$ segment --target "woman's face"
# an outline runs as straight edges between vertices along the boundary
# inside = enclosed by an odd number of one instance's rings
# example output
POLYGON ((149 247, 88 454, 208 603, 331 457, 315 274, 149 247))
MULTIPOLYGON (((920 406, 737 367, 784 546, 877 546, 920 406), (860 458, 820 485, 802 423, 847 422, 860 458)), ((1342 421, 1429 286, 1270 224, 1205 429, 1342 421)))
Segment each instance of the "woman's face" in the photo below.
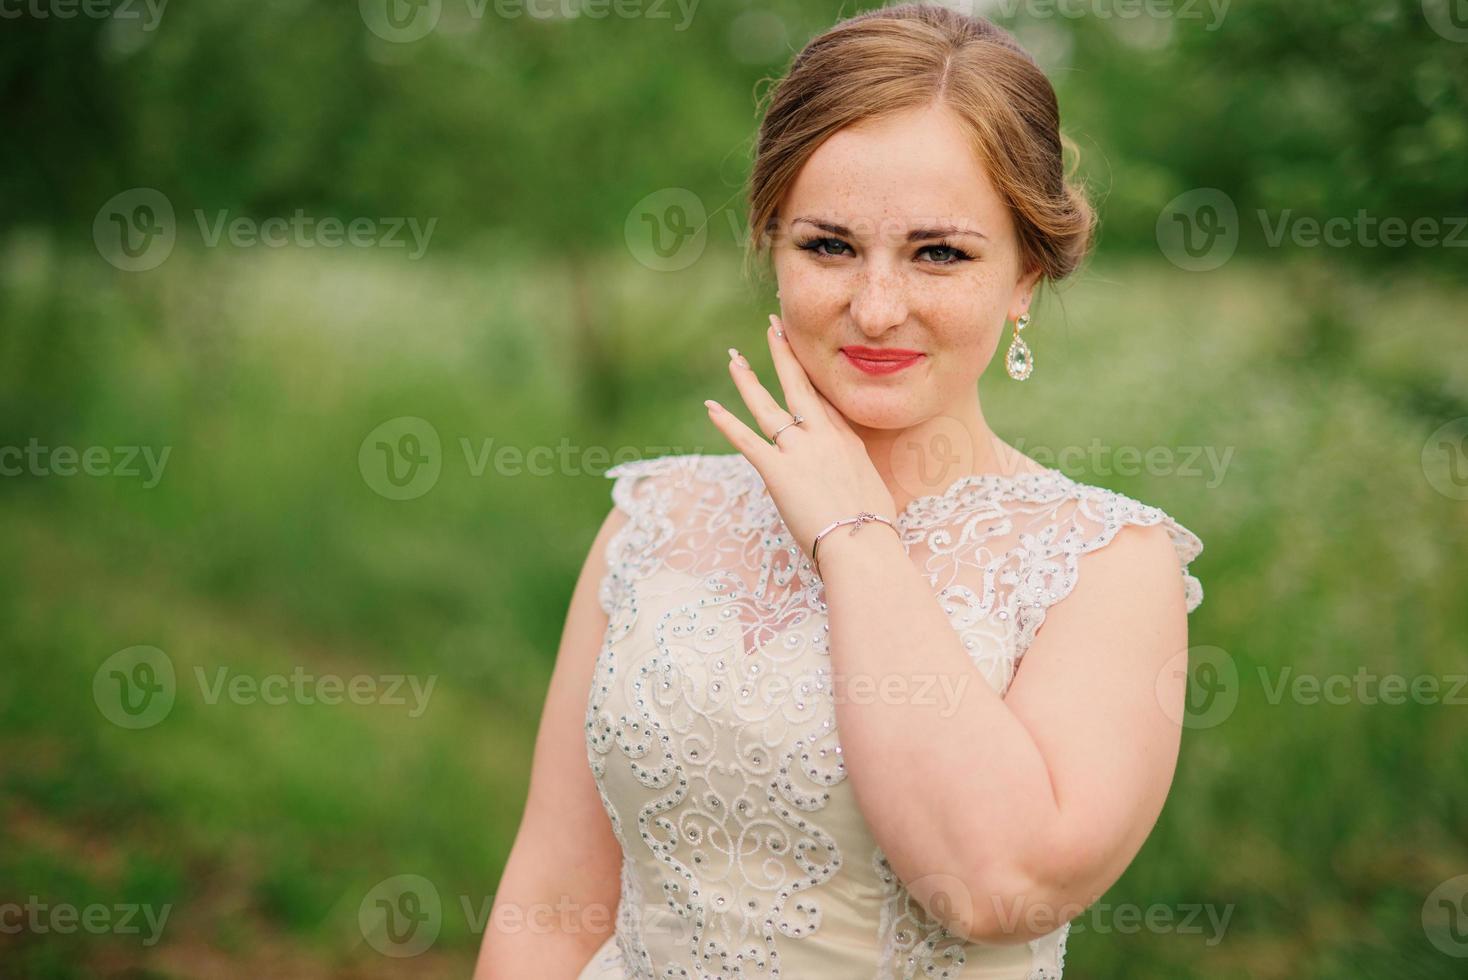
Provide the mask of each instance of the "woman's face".
POLYGON ((933 106, 847 127, 824 142, 806 163, 781 204, 773 258, 780 289, 782 318, 794 351, 815 386, 852 424, 875 429, 905 429, 940 414, 957 414, 958 399, 976 398, 977 380, 993 356, 1007 320, 1026 311, 1037 275, 1022 276, 1018 244, 1009 211, 974 155, 952 110, 933 106), (873 359, 878 351, 917 352, 912 359, 883 364, 873 359))

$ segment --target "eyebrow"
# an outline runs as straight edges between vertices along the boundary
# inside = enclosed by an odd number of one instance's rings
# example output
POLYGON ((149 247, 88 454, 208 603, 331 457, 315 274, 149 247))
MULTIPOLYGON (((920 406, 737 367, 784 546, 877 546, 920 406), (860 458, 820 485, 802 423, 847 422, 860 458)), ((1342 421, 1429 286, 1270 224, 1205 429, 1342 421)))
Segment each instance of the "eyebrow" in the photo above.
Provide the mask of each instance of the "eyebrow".
MULTIPOLYGON (((910 229, 906 236, 907 243, 961 235, 973 236, 988 241, 987 236, 978 231, 963 229, 950 225, 910 229)), ((850 229, 837 223, 827 222, 808 217, 799 217, 792 223, 806 222, 834 235, 838 235, 850 238, 854 236, 850 229)))

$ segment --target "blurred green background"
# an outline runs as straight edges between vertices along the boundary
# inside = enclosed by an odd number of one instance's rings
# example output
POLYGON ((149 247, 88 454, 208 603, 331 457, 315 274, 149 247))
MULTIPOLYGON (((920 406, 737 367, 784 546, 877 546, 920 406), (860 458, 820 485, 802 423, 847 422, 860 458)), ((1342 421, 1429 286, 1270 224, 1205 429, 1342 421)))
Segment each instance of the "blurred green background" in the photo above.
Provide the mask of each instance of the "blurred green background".
MULTIPOLYGON (((534 733, 572 583, 608 503, 607 464, 630 456, 732 451, 706 419, 703 397, 739 405, 723 366, 731 343, 769 361, 759 338, 774 286, 739 276, 743 195, 760 94, 808 38, 869 4, 805 0, 591 3, 568 0, 219 0, 203 5, 18 0, 0 5, 4 164, 0 175, 0 528, 7 570, 0 600, 0 976, 467 977, 523 804, 534 733), (437 897, 431 941, 410 957, 368 925, 378 899, 423 878, 437 897), (327 675, 377 685, 355 704, 254 690, 327 675), (404 483, 383 468, 383 445, 421 460, 404 483)), ((1460 0, 1256 0, 1246 3, 1013 1, 962 5, 1009 25, 1049 70, 1104 222, 1095 262, 1034 312, 1035 378, 1015 386, 995 363, 980 388, 991 425, 1042 462, 1164 508, 1201 536, 1204 603, 1191 620, 1196 696, 1174 789, 1159 826, 1104 904, 1172 910, 1173 927, 1129 926, 1105 912, 1072 927, 1067 977, 1449 978, 1468 970, 1468 602, 1468 360, 1462 356, 1468 276, 1468 5, 1460 0), (1199 905, 1230 914, 1223 936, 1177 923, 1199 905), (1419 684, 1397 704, 1362 676, 1419 684)))

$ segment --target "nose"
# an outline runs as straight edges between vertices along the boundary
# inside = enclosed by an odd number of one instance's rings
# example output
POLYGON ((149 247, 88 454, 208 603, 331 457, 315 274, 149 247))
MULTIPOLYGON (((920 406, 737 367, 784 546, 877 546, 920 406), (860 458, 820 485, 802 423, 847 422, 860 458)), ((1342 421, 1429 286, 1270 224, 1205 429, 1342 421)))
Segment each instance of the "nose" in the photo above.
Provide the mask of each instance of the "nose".
POLYGON ((898 272, 889 266, 869 264, 859 275, 850 303, 852 319, 865 336, 874 339, 906 320, 908 314, 904 285, 898 272))

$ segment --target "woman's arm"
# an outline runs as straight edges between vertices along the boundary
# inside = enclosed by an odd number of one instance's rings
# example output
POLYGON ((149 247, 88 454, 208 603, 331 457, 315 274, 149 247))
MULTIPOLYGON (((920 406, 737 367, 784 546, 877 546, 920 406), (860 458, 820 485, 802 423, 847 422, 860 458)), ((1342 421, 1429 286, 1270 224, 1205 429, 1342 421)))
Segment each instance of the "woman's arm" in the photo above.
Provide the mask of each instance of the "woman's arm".
POLYGON ((620 850, 588 766, 584 722, 594 664, 608 621, 598 599, 598 588, 606 569, 605 552, 609 541, 628 518, 614 507, 592 544, 572 596, 538 732, 525 811, 494 900, 478 958, 475 980, 515 980, 530 975, 556 980, 573 980, 613 929, 619 894, 620 850))
POLYGON ((890 531, 873 527, 823 540, 820 555, 828 602, 833 680, 847 692, 835 704, 846 767, 861 809, 891 865, 916 900, 958 936, 985 942, 1018 943, 1048 933, 1080 914, 1116 881, 1154 826, 1173 778, 1180 740, 1186 672, 1166 669, 1187 643, 1185 602, 1174 549, 1163 527, 1124 528, 1110 544, 1080 558, 1075 590, 1050 609, 1004 699, 978 674, 926 582, 890 531), (956 698, 914 696, 935 689, 959 692, 956 698))
MULTIPOLYGON (((980 676, 936 596, 896 535, 881 527, 823 537, 819 558, 826 596, 835 709, 848 778, 871 832, 912 896, 956 935, 984 942, 1015 943, 1045 935, 1077 916, 1115 882, 1145 840, 1159 814, 1176 766, 1186 685, 1187 593, 1168 528, 1128 525, 1078 559, 1079 579, 1047 612, 1003 698, 980 676)), ((861 437, 813 385, 772 313, 768 341, 789 410, 782 408, 732 347, 730 373, 762 433, 788 432, 773 443, 709 399, 710 420, 757 469, 794 538, 811 555, 816 532, 837 515, 895 512, 895 502, 861 437)))

